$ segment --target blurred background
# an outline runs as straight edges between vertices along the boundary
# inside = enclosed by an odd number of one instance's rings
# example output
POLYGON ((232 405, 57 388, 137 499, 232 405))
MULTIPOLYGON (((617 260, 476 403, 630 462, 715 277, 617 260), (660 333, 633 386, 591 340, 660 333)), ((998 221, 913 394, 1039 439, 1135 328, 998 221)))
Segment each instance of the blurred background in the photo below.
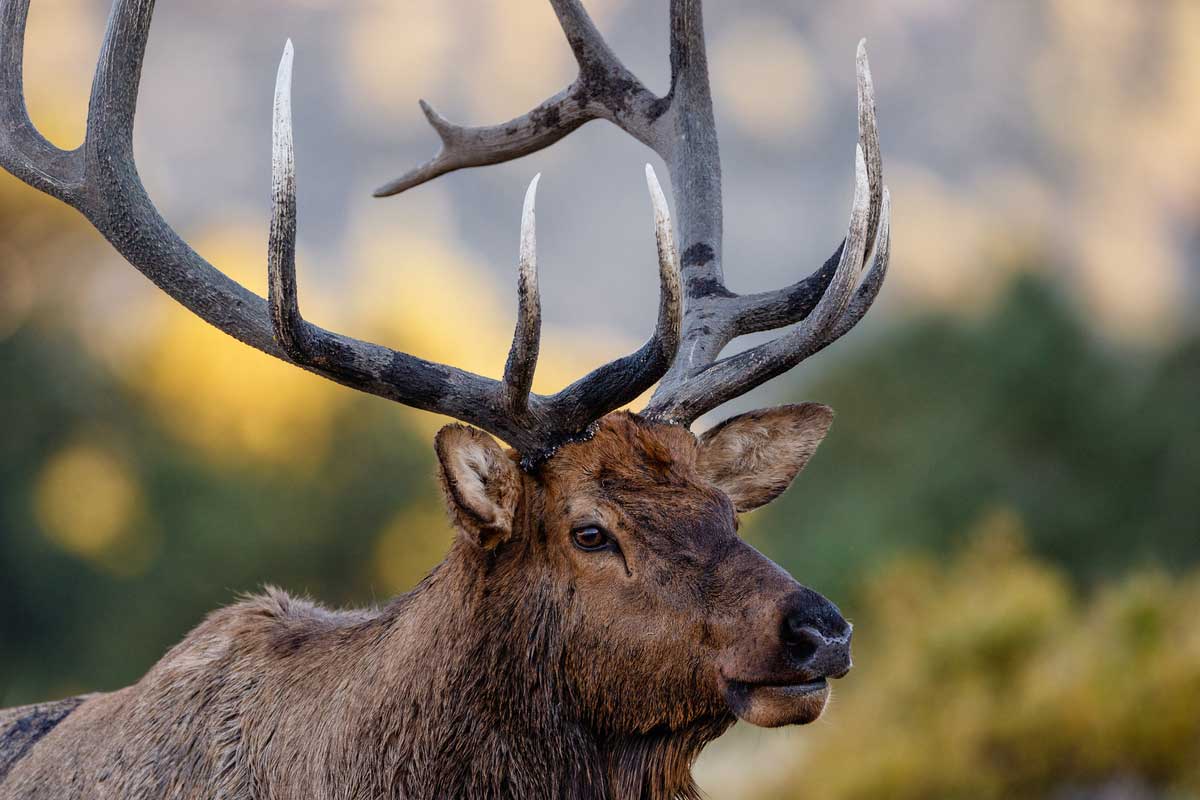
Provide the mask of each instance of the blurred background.
MULTIPOLYGON (((726 274, 733 291, 774 289, 814 270, 840 241, 852 193, 855 43, 866 35, 875 78, 886 176, 895 204, 890 278, 875 309, 851 336, 718 414, 804 398, 835 406, 838 423, 807 471, 780 501, 746 518, 746 537, 806 583, 835 599, 856 623, 856 665, 821 722, 800 730, 737 729, 705 752, 696 773, 712 797, 810 798, 1200 797, 1200 158, 1200 4, 1189 0, 745 2, 707 7, 711 67, 725 170, 726 274)), ((338 387, 247 349, 190 316, 119 259, 74 212, 0 175, 0 707, 131 683, 208 611, 268 581, 333 605, 371 603, 408 589, 443 555, 451 536, 435 485, 430 436, 443 421, 338 387)), ((650 153, 602 121, 588 125, 551 149, 511 164, 454 174, 390 200, 371 200, 370 191, 433 153, 437 143, 415 104, 423 96, 456 122, 495 123, 525 111, 573 78, 573 62, 548 3, 469 0, 181 0, 160 2, 145 69, 136 144, 142 178, 164 214, 203 256, 257 292, 265 293, 272 85, 285 36, 295 39, 302 304, 317 324, 497 376, 511 335, 520 196, 540 170, 539 243, 546 331, 536 390, 550 391, 640 342, 653 326, 657 292, 651 219, 640 170, 650 153)), ((27 93, 33 119, 61 147, 81 142, 90 80, 108 4, 103 0, 33 0, 27 48, 27 93)), ((668 87, 666 0, 589 0, 588 7, 622 58, 656 92, 668 87)))

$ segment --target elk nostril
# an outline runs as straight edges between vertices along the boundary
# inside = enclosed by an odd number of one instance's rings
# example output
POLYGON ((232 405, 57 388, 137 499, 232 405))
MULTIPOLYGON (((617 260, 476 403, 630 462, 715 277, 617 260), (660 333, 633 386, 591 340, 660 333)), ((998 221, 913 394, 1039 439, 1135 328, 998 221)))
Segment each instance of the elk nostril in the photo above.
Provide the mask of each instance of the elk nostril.
POLYGON ((795 616, 791 616, 785 619, 781 637, 789 652, 796 661, 803 663, 812 658, 818 650, 822 640, 818 632, 804 623, 802 619, 795 616))

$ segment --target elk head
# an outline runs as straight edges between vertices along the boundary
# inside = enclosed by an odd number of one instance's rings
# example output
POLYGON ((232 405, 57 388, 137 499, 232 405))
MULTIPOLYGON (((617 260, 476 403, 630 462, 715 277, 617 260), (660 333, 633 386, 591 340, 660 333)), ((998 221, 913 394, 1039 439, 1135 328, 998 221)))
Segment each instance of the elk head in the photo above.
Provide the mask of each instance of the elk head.
POLYGON ((607 736, 642 734, 664 725, 673 730, 729 723, 731 713, 760 726, 810 722, 820 714, 828 695, 827 679, 841 677, 850 669, 850 627, 831 602, 800 584, 738 537, 738 514, 763 505, 781 493, 810 458, 832 421, 831 410, 814 403, 753 412, 732 418, 698 439, 682 427, 623 412, 603 417, 588 440, 568 444, 530 473, 486 435, 473 428, 451 424, 436 436, 442 484, 462 540, 450 558, 490 587, 491 603, 521 608, 555 622, 550 661, 561 661, 571 710, 607 736))
POLYGON ((550 396, 531 393, 540 335, 534 209, 537 177, 529 187, 522 219, 516 332, 502 379, 495 380, 321 329, 300 316, 295 275, 296 202, 290 103, 293 52, 289 41, 279 70, 274 109, 273 209, 268 256, 269 298, 259 298, 204 261, 164 222, 139 181, 132 148, 133 119, 154 0, 116 0, 92 90, 85 145, 62 151, 36 132, 22 100, 22 47, 29 0, 1 0, 0 22, 0 167, 76 208, 142 273, 201 318, 261 351, 351 387, 463 421, 439 432, 436 445, 447 502, 461 535, 450 557, 485 583, 543 600, 561 632, 563 669, 579 713, 604 732, 632 733, 709 721, 718 729, 734 715, 763 726, 807 722, 821 713, 831 679, 850 669, 850 626, 827 599, 803 587, 737 537, 737 516, 777 497, 809 460, 832 421, 830 409, 813 403, 779 407, 733 417, 696 438, 688 429, 702 414, 799 364, 849 331, 869 309, 884 280, 889 256, 889 199, 882 183, 872 84, 864 48, 858 50, 859 141, 856 150, 854 195, 847 234, 831 258, 808 277, 778 291, 741 295, 726 289, 722 266, 721 176, 699 0, 671 0, 671 92, 657 98, 617 60, 577 0, 551 0, 581 70, 575 82, 527 114, 495 127, 455 126, 421 103, 443 146, 435 157, 377 193, 394 195, 453 170, 510 160, 550 145, 588 121, 605 118, 658 153, 670 171, 683 249, 679 258, 666 199, 647 166, 657 239, 661 296, 656 329, 645 345, 550 396), (720 359, 723 348, 737 336, 795 325, 771 341, 720 359), (656 384, 658 388, 641 414, 616 412, 656 384))

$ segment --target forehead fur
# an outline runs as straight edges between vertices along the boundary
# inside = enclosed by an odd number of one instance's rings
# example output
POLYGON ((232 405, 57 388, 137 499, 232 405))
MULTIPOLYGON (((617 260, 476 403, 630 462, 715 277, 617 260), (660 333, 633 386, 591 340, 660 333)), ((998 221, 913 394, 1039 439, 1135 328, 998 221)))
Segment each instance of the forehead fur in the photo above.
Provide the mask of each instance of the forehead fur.
POLYGON ((680 485, 694 480, 698 448, 697 439, 691 432, 680 426, 652 422, 630 412, 619 412, 608 415, 598 422, 595 434, 589 440, 564 446, 542 469, 546 477, 560 477, 575 476, 611 485, 615 488, 625 485, 680 485))

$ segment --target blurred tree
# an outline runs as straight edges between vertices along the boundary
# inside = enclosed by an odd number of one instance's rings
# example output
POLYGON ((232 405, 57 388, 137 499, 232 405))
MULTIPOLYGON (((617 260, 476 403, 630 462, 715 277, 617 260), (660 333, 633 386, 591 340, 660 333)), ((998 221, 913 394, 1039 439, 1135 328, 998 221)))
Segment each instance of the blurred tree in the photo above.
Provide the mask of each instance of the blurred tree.
MULTIPOLYGON (((60 335, 30 326, 0 342, 0 369, 12 378, 0 398, 4 435, 0 440, 0 575, 0 706, 78 690, 115 688, 135 679, 205 613, 270 581, 333 603, 368 602, 406 587, 379 584, 373 557, 376 539, 402 508, 436 503, 431 457, 386 404, 365 397, 347 404, 332 424, 339 434, 318 467, 305 471, 267 468, 247 457, 215 462, 156 427, 154 415, 81 355, 81 347, 60 335), (111 491, 121 492, 114 518, 111 491)), ((393 557, 431 551, 424 539, 449 541, 448 526, 409 531, 413 550, 393 557)), ((429 556, 416 572, 437 562, 429 556)))
POLYGON ((1083 578, 1101 577, 1149 560, 1174 567, 1193 564, 1200 556, 1200 496, 1194 490, 1200 470, 1200 427, 1195 420, 1195 403, 1200 394, 1200 337, 1183 341, 1161 357, 1116 352, 1100 342, 1050 284, 1027 275, 1017 280, 995 310, 976 323, 944 315, 912 320, 854 353, 839 357, 823 378, 803 391, 803 397, 831 404, 839 418, 809 470, 780 501, 766 508, 752 528, 765 548, 800 576, 820 575, 823 589, 838 595, 861 568, 915 547, 944 551, 993 518, 999 508, 1020 518, 1029 530, 1033 549, 1083 578))
MULTIPOLYGON (((253 449, 227 448, 220 459, 156 410, 159 401, 93 358, 59 316, 36 313, 0 342, 0 369, 11 378, 0 400, 0 571, 0 703, 9 704, 77 691, 113 688, 134 680, 205 613, 269 581, 332 603, 364 603, 407 589, 442 556, 450 540, 439 508, 427 438, 387 402, 357 396, 329 405, 320 447, 296 463, 259 458, 253 449)), ((1080 577, 1101 576, 1155 557, 1171 567, 1194 563, 1200 554, 1194 481, 1199 450, 1192 402, 1200 392, 1200 345, 1182 343, 1157 361, 1131 358, 1100 346, 1047 284, 1024 278, 991 315, 974 324, 950 317, 917 318, 840 359, 822 382, 803 393, 837 407, 840 420, 809 473, 747 528, 756 542, 807 582, 840 598, 864 571, 910 549, 945 550, 962 539, 1012 523, 1027 527, 1033 548, 1080 577)), ((287 434, 302 442, 306 426, 297 423, 287 434)))
POLYGON ((856 670, 845 680, 835 704, 836 725, 815 726, 794 768, 748 794, 765 798, 978 798, 1114 798, 1195 797, 1200 790, 1200 634, 1193 620, 1200 597, 1200 575, 1175 580, 1157 571, 1142 572, 1104 588, 1086 603, 1070 590, 1067 575, 1031 557, 1012 528, 982 535, 948 566, 928 558, 901 558, 864 581, 863 616, 872 622, 856 643, 856 670))

